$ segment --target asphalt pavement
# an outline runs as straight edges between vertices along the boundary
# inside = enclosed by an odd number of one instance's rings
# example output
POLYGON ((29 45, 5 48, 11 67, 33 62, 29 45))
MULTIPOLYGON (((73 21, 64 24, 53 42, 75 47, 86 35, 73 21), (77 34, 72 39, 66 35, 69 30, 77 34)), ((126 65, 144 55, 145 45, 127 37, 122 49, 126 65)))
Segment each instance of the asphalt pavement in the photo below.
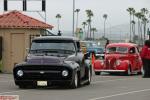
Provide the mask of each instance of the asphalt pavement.
POLYGON ((105 74, 98 76, 93 75, 91 85, 88 85, 82 86, 76 89, 70 89, 62 87, 52 87, 46 88, 26 89, 19 89, 14 83, 12 74, 0 74, 0 95, 19 95, 20 100, 150 100, 150 78, 143 78, 139 75, 126 76, 118 75, 111 75, 105 74))

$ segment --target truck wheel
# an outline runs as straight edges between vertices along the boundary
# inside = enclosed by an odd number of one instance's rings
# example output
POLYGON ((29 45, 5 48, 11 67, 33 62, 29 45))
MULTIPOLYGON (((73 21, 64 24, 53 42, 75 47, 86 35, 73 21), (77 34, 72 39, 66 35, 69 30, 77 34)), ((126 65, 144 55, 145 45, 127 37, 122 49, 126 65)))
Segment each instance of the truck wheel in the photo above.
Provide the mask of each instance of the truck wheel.
POLYGON ((100 75, 102 73, 100 72, 95 72, 95 75, 100 75))
POLYGON ((24 85, 19 85, 19 88, 21 89, 25 89, 28 88, 24 85))
POLYGON ((88 82, 84 85, 90 85, 91 81, 91 71, 92 70, 88 69, 88 74, 87 72, 88 78, 87 76, 88 82))
POLYGON ((78 87, 79 83, 78 73, 76 72, 73 78, 73 81, 71 85, 71 88, 74 89, 78 87))

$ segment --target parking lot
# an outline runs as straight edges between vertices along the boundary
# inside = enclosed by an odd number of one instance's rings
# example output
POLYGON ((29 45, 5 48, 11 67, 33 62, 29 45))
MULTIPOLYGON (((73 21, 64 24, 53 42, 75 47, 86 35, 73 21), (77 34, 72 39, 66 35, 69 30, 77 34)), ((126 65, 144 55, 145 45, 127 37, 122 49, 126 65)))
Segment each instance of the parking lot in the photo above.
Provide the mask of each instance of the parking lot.
POLYGON ((139 75, 126 76, 114 75, 110 75, 104 74, 106 75, 97 76, 93 75, 91 85, 87 86, 82 86, 79 88, 75 89, 71 89, 60 87, 39 88, 35 89, 19 89, 14 83, 12 74, 0 74, 0 95, 19 95, 20 100, 149 100, 150 96, 150 79, 148 78, 141 78, 141 76, 139 75))

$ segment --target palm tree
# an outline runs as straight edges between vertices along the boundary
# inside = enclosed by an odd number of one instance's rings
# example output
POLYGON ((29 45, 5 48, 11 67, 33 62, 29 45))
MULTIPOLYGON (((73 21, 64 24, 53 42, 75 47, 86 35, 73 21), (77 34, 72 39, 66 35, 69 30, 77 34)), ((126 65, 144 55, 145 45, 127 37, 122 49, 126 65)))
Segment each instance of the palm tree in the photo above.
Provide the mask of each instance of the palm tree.
MULTIPOLYGON (((88 27, 87 34, 87 40, 89 37, 89 32, 91 34, 91 30, 90 26, 91 20, 89 18, 86 22, 88 23, 88 27)), ((91 37, 91 36, 90 34, 90 39, 91 37)))
POLYGON ((91 30, 93 33, 93 41, 95 37, 94 35, 96 31, 97 33, 97 29, 95 28, 91 28, 91 30))
POLYGON ((60 29, 60 24, 59 19, 60 21, 61 16, 62 15, 58 14, 55 16, 57 19, 58 31, 59 33, 60 29))
POLYGON ((142 8, 141 11, 142 14, 145 15, 149 13, 147 12, 149 12, 147 8, 142 8))
POLYGON ((78 27, 78 15, 80 11, 80 9, 76 9, 75 11, 77 14, 76 25, 76 30, 78 27))
MULTIPOLYGON (((131 21, 132 27, 132 31, 133 37, 135 37, 135 23, 136 25, 135 18, 134 20, 135 14, 136 12, 134 8, 133 8, 132 12, 133 20, 131 21)), ((135 42, 134 38, 133 40, 133 42, 135 42)))
POLYGON ((133 35, 133 42, 135 42, 135 38, 134 40, 135 36, 135 21, 133 20, 132 19, 131 23, 133 35))
POLYGON ((147 18, 145 17, 142 18, 144 33, 144 40, 145 40, 146 28, 146 24, 149 22, 147 18))
MULTIPOLYGON (((138 22, 138 35, 141 39, 142 42, 142 37, 141 28, 141 24, 140 20, 143 16, 141 12, 136 12, 138 13, 135 13, 136 18, 137 16, 138 22)), ((139 42, 140 44, 140 39, 139 42)))
MULTIPOLYGON (((92 20, 91 19, 94 15, 92 11, 90 10, 86 10, 86 13, 88 18, 87 23, 88 21, 88 33, 90 33, 90 39, 91 37, 91 24, 92 20)), ((88 35, 87 33, 87 37, 88 39, 88 35)))
POLYGON ((104 38, 105 36, 105 30, 106 20, 108 16, 109 15, 105 14, 103 15, 104 21, 104 38))
POLYGON ((86 22, 82 22, 83 27, 84 31, 84 34, 86 34, 86 29, 85 28, 87 24, 86 22))
POLYGON ((134 8, 130 8, 130 7, 126 10, 129 12, 130 18, 130 42, 131 40, 131 17, 134 10, 134 8))
POLYGON ((148 19, 146 18, 146 14, 148 14, 148 12, 149 12, 147 8, 142 8, 141 11, 142 14, 144 15, 142 19, 144 32, 144 39, 145 41, 146 28, 146 24, 148 23, 148 19))

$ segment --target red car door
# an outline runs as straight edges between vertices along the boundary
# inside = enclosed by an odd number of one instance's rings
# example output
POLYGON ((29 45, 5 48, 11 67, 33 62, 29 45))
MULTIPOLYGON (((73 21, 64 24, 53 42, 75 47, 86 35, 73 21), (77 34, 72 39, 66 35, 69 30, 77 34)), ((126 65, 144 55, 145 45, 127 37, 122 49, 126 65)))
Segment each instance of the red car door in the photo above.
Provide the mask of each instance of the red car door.
POLYGON ((138 48, 136 48, 136 61, 137 65, 136 63, 136 69, 139 70, 141 69, 141 65, 142 63, 139 52, 138 48))
POLYGON ((129 49, 129 59, 131 63, 131 70, 134 71, 138 68, 136 67, 137 65, 138 60, 137 62, 138 59, 138 56, 136 52, 135 47, 133 47, 129 49))

